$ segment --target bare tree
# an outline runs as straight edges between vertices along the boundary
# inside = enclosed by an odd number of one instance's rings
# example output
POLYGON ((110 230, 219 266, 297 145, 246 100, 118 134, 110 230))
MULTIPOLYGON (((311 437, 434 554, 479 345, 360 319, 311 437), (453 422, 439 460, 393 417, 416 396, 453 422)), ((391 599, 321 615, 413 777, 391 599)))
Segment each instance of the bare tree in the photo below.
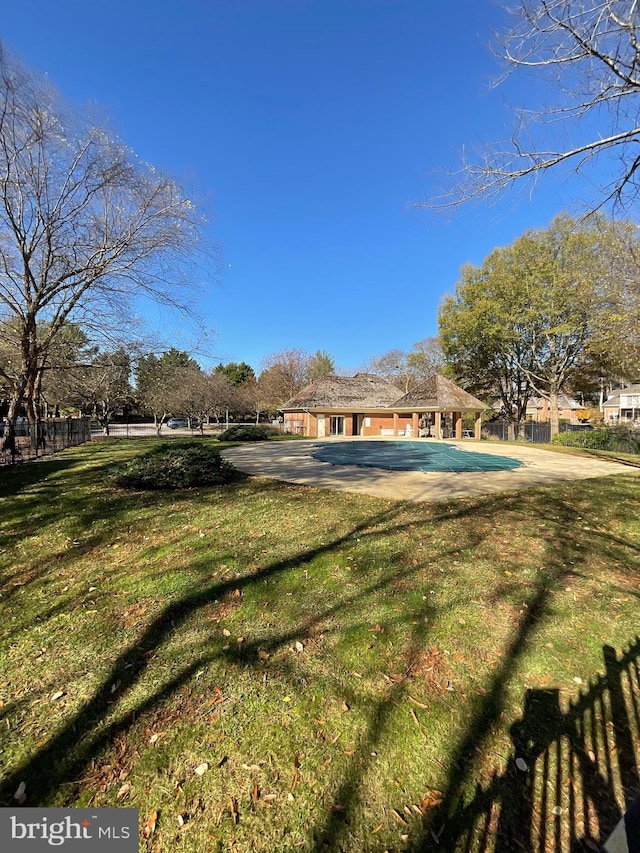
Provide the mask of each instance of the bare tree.
POLYGON ((132 369, 130 354, 123 348, 112 352, 107 351, 95 353, 90 363, 71 366, 65 372, 66 395, 59 402, 73 405, 84 412, 92 415, 101 425, 104 435, 109 435, 109 428, 115 414, 120 410, 125 409, 133 403, 133 392, 130 383, 130 377, 132 369))
POLYGON ((142 296, 176 307, 185 305, 185 294, 175 287, 185 284, 185 265, 199 244, 200 222, 195 208, 175 181, 138 160, 113 133, 91 122, 86 113, 67 105, 47 81, 31 74, 0 47, 0 322, 11 321, 17 336, 18 366, 13 372, 6 443, 13 440, 15 418, 23 404, 31 421, 37 419, 37 387, 53 340, 69 322, 109 324, 109 316, 122 310, 133 296, 142 296))
POLYGON ((409 353, 399 349, 390 350, 379 356, 371 358, 364 368, 367 372, 380 376, 406 393, 420 383, 435 373, 441 372, 445 365, 445 357, 437 337, 427 337, 415 343, 409 353))
POLYGON ((498 42, 495 52, 507 65, 505 76, 523 72, 541 83, 547 79, 551 84, 552 100, 535 108, 518 110, 516 125, 510 142, 490 146, 475 157, 467 155, 452 191, 434 202, 434 206, 456 205, 462 202, 491 198, 527 178, 534 181, 547 172, 565 167, 577 173, 588 173, 599 186, 592 210, 611 204, 625 208, 636 200, 640 187, 640 155, 637 150, 640 139, 639 101, 640 91, 640 11, 638 0, 520 0, 511 11, 513 26, 498 42))

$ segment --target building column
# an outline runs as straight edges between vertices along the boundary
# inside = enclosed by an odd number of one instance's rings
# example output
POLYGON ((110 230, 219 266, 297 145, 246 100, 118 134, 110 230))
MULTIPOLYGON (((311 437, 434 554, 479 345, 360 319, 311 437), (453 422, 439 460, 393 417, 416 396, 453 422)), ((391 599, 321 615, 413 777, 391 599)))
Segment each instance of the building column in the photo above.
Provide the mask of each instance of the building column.
POLYGON ((454 433, 456 440, 462 440, 462 430, 463 424, 462 413, 457 412, 453 414, 454 422, 454 433))
POLYGON ((419 413, 412 413, 413 438, 419 438, 419 413))
POLYGON ((441 439, 441 412, 436 410, 435 415, 435 438, 439 440, 441 439))
POLYGON ((393 421, 394 437, 398 437, 398 415, 395 411, 393 414, 393 421))
POLYGON ((475 412, 475 425, 474 434, 475 440, 479 441, 481 438, 481 412, 475 412))

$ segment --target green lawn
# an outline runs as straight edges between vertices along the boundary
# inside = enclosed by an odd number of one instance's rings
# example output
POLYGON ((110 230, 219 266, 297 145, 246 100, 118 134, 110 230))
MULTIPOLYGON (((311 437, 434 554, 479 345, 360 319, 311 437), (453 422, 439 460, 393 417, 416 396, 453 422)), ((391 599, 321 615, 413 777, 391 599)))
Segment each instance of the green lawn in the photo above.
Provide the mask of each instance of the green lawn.
POLYGON ((637 635, 640 592, 640 506, 637 477, 625 475, 481 498, 418 505, 250 479, 222 487, 179 493, 126 492, 110 484, 112 464, 131 457, 152 443, 125 441, 90 445, 0 473, 0 755, 3 776, 0 800, 8 805, 23 781, 28 805, 135 806, 151 823, 139 849, 159 851, 373 851, 481 849, 506 833, 517 850, 534 831, 550 846, 554 840, 541 829, 553 774, 586 800, 604 783, 608 802, 579 811, 562 802, 562 844, 590 831, 595 839, 618 815, 624 784, 639 763, 640 650, 629 652, 622 697, 597 698, 613 686, 602 681, 604 647, 628 650, 637 635), (530 774, 513 764, 519 748, 525 752, 530 774), (627 708, 627 740, 622 737, 620 701, 627 708), (536 701, 558 710, 531 715, 536 701), (566 741, 547 750, 560 730, 566 741))

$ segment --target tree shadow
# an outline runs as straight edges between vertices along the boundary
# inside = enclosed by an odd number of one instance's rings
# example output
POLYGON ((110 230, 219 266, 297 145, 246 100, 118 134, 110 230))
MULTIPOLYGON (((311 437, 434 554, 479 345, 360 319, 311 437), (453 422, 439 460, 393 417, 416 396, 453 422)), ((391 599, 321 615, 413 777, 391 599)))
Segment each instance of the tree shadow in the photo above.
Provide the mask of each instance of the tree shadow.
MULTIPOLYGON (((504 773, 495 773, 489 786, 476 785, 471 803, 465 801, 464 794, 474 777, 480 751, 504 711, 508 685, 539 628, 550 615, 557 586, 575 574, 574 564, 580 548, 572 533, 581 517, 578 508, 560 499, 547 500, 539 517, 552 518, 563 532, 548 543, 546 565, 527 600, 521 620, 501 656, 500 663, 449 761, 450 768, 439 805, 426 811, 416 838, 402 849, 420 851, 556 851, 596 850, 611 832, 621 815, 620 802, 629 802, 639 785, 637 754, 640 747, 640 638, 619 658, 611 647, 603 647, 607 675, 599 677, 566 711, 561 711, 557 690, 528 690, 522 717, 511 729, 513 752, 504 773)), ((366 768, 353 765, 340 789, 340 812, 326 817, 313 831, 313 851, 342 850, 341 839, 359 796, 366 768)), ((371 714, 366 746, 378 743, 390 721, 390 705, 382 700, 371 714)), ((463 515, 490 504, 494 513, 508 505, 513 497, 500 496, 476 505, 442 508, 442 513, 463 515)), ((588 544, 595 552, 612 557, 613 538, 602 532, 590 531, 588 544)), ((619 553, 636 548, 635 543, 615 539, 619 553)), ((508 594, 508 587, 495 593, 497 599, 508 594)), ((416 628, 413 639, 419 644, 422 640, 416 628)))
MULTIPOLYGON (((539 825, 539 816, 557 805, 547 793, 548 807, 539 801, 552 779, 577 778, 576 789, 586 790, 588 804, 597 790, 618 772, 629 787, 637 776, 637 766, 629 762, 622 773, 616 753, 609 747, 601 753, 590 745, 601 737, 602 723, 578 712, 571 719, 577 733, 569 737, 571 727, 552 690, 528 693, 521 722, 512 728, 513 752, 507 770, 484 787, 477 786, 471 801, 460 804, 460 791, 472 784, 478 749, 502 713, 508 683, 540 624, 548 617, 554 591, 567 574, 575 572, 570 564, 576 556, 575 543, 569 535, 557 537, 549 545, 546 569, 530 590, 523 615, 502 656, 501 662, 452 756, 442 806, 426 815, 420 838, 412 850, 429 850, 437 840, 442 849, 480 850, 501 844, 497 849, 545 849, 528 843, 525 835, 539 825), (519 757, 537 769, 522 793, 522 772, 516 762, 519 757), (568 737, 572 752, 570 761, 565 743, 568 737), (514 830, 523 841, 514 845, 514 830), (595 769, 589 752, 596 754, 595 769)), ((208 605, 215 605, 237 589, 241 592, 311 562, 314 558, 337 549, 359 536, 392 535, 412 522, 402 518, 405 505, 393 503, 388 509, 368 517, 323 544, 271 563, 243 576, 206 583, 166 607, 118 657, 92 697, 47 743, 3 780, 0 798, 8 801, 21 781, 26 781, 30 804, 51 802, 60 787, 80 778, 93 758, 111 744, 115 736, 131 727, 133 718, 153 709, 191 679, 199 669, 217 658, 225 658, 254 666, 259 648, 271 652, 295 639, 314 624, 354 605, 355 598, 345 595, 306 621, 235 650, 205 649, 137 704, 113 719, 114 708, 138 684, 149 667, 152 651, 178 633, 187 621, 208 605)), ((363 764, 352 761, 335 796, 339 809, 329 811, 310 832, 311 850, 339 850, 351 814, 360 799, 364 775, 372 768, 366 756, 363 764)), ((511 495, 444 504, 430 509, 430 519, 436 522, 492 515, 513 507, 520 499, 511 495)), ((372 708, 363 740, 365 755, 370 755, 392 723, 392 708, 404 697, 406 683, 392 686, 372 708)), ((638 686, 638 655, 629 651, 629 666, 611 662, 605 680, 608 685, 616 671, 624 685, 625 707, 629 724, 639 728, 637 688, 631 703, 627 681, 638 686)), ((547 513, 568 531, 575 525, 577 510, 559 499, 555 502, 540 496, 540 518, 547 513)), ((615 784, 601 807, 603 828, 620 814, 615 784)), ((428 636, 424 620, 418 620, 411 633, 408 656, 424 647, 428 636)), ((382 592, 398 576, 392 574, 357 591, 358 598, 382 592)), ((447 561, 460 547, 473 548, 481 544, 480 534, 474 539, 442 548, 441 557, 447 561)), ((607 554, 613 542, 595 532, 589 536, 593 547, 607 554)), ((85 508, 84 522, 96 514, 96 506, 85 508)), ((628 747, 621 721, 618 740, 628 747)), ((424 614, 433 614, 434 605, 424 603, 424 614)), ((606 709, 614 708, 607 685, 606 709)), ((577 844, 580 823, 576 816, 574 836, 577 844)), ((545 843, 553 837, 548 827, 543 834, 545 843)), ((613 546, 625 550, 629 543, 618 541, 613 546)), ((615 715, 620 721, 623 707, 618 703, 615 715)), ((571 812, 577 815, 583 805, 574 805, 571 812)), ((508 586, 497 595, 509 595, 508 586)))
MULTIPOLYGON (((273 563, 253 573, 208 584, 166 606, 133 643, 119 654, 100 686, 78 712, 46 744, 3 779, 0 791, 0 801, 8 802, 21 781, 28 786, 30 803, 46 804, 61 785, 80 777, 87 765, 118 733, 128 728, 135 717, 154 707, 188 681, 199 668, 218 657, 239 657, 244 660, 256 660, 257 645, 249 643, 238 653, 218 650, 200 655, 131 710, 106 727, 101 725, 108 713, 134 688, 150 665, 153 651, 171 637, 177 634, 188 619, 208 604, 217 604, 230 594, 240 593, 280 574, 304 565, 323 553, 329 552, 352 540, 354 536, 379 526, 387 534, 400 510, 398 504, 353 526, 349 531, 325 544, 273 563)), ((294 640, 306 626, 295 625, 291 629, 276 633, 269 641, 262 639, 260 646, 270 651, 294 640)), ((355 602, 352 598, 339 601, 315 616, 309 624, 322 620, 355 602)), ((380 588, 394 581, 392 577, 372 586, 380 588)), ((373 593, 373 587, 368 587, 358 593, 358 597, 373 593)))

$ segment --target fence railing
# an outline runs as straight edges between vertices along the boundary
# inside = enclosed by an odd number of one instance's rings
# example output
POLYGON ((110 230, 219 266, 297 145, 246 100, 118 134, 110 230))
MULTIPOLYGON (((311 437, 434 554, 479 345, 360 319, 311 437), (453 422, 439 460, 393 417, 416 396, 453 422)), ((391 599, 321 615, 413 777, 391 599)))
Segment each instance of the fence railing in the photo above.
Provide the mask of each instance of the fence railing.
POLYGON ((73 418, 47 419, 31 425, 26 421, 21 421, 16 424, 16 434, 14 446, 6 449, 2 449, 4 444, 6 424, 0 430, 0 464, 11 464, 36 458, 54 453, 72 446, 83 444, 91 439, 91 420, 87 417, 73 418))
POLYGON ((532 853, 570 853, 600 849, 640 790, 640 636, 622 654, 608 646, 603 647, 605 673, 593 678, 584 691, 562 709, 558 689, 530 689, 526 691, 522 717, 511 727, 512 749, 503 772, 495 772, 488 783, 478 785, 470 801, 460 804, 443 817, 443 830, 439 840, 440 850, 489 851, 500 853, 517 850, 532 853))

